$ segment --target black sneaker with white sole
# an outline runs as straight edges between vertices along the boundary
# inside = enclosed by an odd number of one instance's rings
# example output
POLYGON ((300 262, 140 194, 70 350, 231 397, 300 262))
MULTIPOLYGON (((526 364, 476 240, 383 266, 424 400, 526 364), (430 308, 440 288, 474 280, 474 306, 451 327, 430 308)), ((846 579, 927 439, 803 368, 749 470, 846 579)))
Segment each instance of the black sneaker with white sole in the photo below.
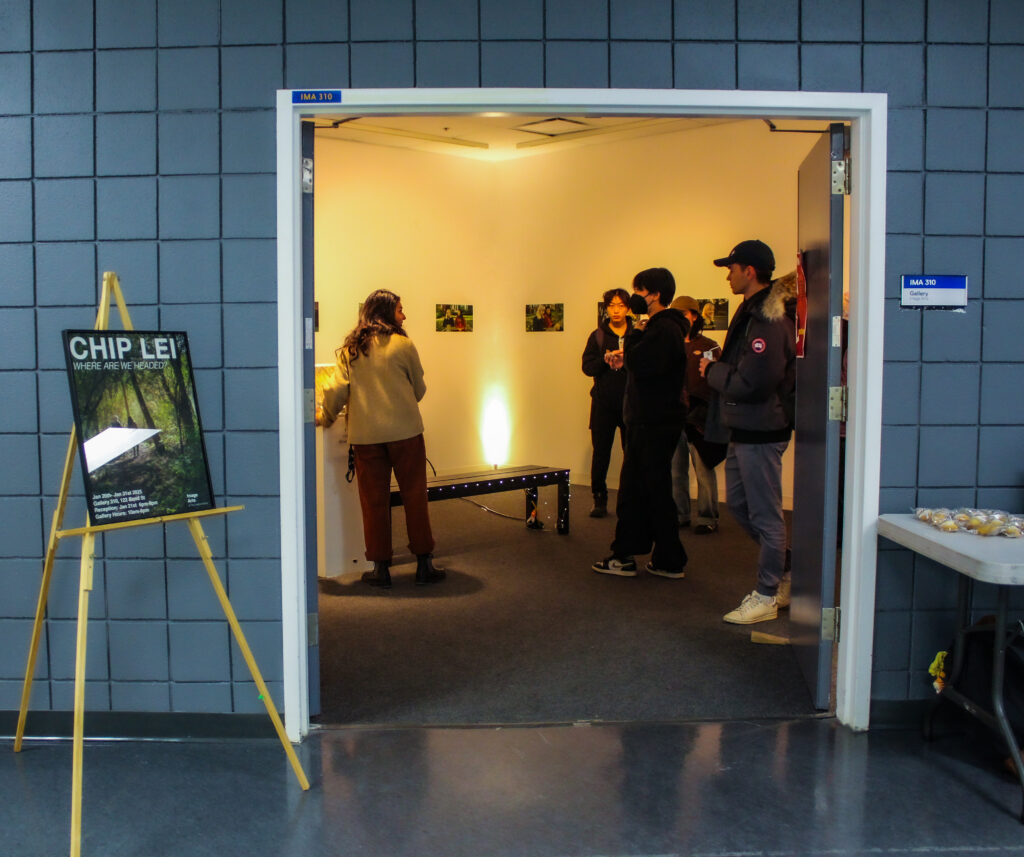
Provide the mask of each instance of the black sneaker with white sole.
POLYGON ((665 578, 676 579, 680 579, 685 577, 685 570, 682 568, 675 570, 668 570, 656 568, 654 567, 652 562, 648 562, 645 567, 646 571, 651 574, 665 578))
POLYGON ((638 574, 636 562, 632 557, 628 557, 620 558, 613 555, 605 559, 597 561, 592 565, 592 570, 599 573, 627 577, 634 577, 638 574))

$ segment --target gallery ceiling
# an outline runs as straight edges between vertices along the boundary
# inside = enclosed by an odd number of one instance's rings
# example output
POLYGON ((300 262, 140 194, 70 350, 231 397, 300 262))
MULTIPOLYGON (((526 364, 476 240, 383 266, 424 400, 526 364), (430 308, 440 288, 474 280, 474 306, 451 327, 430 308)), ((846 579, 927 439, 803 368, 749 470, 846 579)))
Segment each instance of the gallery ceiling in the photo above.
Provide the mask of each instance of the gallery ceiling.
MULTIPOLYGON (((720 117, 687 117, 540 115, 499 113, 453 115, 351 116, 318 115, 315 121, 318 137, 382 146, 403 148, 477 160, 500 161, 560 151, 572 147, 668 133, 690 131, 715 125, 752 120, 720 117)), ((773 120, 771 125, 778 130, 825 130, 827 124, 821 121, 773 120)))

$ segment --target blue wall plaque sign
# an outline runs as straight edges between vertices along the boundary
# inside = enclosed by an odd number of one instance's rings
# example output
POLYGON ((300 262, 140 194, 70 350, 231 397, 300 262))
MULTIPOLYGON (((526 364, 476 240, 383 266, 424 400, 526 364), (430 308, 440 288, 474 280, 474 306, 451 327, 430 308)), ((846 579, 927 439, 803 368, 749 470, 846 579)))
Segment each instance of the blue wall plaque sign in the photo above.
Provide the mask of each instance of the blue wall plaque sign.
POLYGON ((340 104, 342 100, 342 90, 292 90, 292 104, 340 104))
POLYGON ((967 306, 967 289, 968 279, 966 275, 948 275, 917 274, 913 275, 901 275, 901 306, 910 307, 962 308, 967 306))

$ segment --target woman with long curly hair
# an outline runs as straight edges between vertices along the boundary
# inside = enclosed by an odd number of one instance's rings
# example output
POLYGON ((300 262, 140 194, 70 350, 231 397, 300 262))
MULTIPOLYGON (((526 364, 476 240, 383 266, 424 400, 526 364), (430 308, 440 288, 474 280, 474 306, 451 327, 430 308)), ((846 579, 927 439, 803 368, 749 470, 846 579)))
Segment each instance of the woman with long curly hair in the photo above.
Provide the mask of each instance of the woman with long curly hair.
POLYGON ((334 377, 324 396, 325 424, 330 425, 347 404, 348 438, 354 452, 356 476, 362 512, 366 558, 374 563, 373 570, 362 574, 362 580, 372 586, 391 587, 392 548, 390 491, 392 470, 397 480, 405 510, 410 549, 417 557, 415 583, 422 586, 445 578, 445 571, 432 565, 433 539, 428 510, 423 422, 417 405, 426 391, 419 354, 402 326, 406 318, 399 295, 380 288, 369 295, 361 307, 358 323, 337 350, 334 377))

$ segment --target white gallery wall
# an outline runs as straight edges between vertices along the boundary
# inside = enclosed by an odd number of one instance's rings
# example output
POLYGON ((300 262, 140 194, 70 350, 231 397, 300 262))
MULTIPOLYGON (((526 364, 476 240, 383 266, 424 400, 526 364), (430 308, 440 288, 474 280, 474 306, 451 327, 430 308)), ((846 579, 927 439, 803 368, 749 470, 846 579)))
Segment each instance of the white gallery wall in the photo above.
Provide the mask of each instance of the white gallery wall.
MULTIPOLYGON (((780 274, 795 268, 797 168, 817 138, 812 134, 771 133, 764 122, 752 120, 570 148, 549 147, 550 153, 497 163, 344 141, 317 132, 315 214, 315 275, 320 327, 316 339, 316 362, 325 364, 355 322, 358 305, 373 288, 389 288, 400 294, 408 317, 406 328, 421 353, 428 389, 422 407, 428 456, 439 472, 494 464, 539 464, 571 468, 574 484, 589 484, 590 442, 587 425, 590 381, 580 371, 580 359, 603 291, 617 285, 628 289, 635 272, 661 265, 674 271, 679 293, 699 298, 730 298, 730 315, 739 304, 711 259, 726 254, 737 241, 756 236, 774 247, 780 274), (485 407, 495 402, 507 415, 509 446, 503 456, 487 456, 482 433, 485 407), (562 302, 566 311, 564 332, 526 332, 525 304, 562 302), (437 303, 473 304, 473 333, 435 332, 434 315, 437 303)), ((609 473, 610 485, 617 484, 618 456, 609 473)), ((791 446, 785 484, 791 485, 791 446)), ((724 331, 708 334, 722 341, 724 331)))

